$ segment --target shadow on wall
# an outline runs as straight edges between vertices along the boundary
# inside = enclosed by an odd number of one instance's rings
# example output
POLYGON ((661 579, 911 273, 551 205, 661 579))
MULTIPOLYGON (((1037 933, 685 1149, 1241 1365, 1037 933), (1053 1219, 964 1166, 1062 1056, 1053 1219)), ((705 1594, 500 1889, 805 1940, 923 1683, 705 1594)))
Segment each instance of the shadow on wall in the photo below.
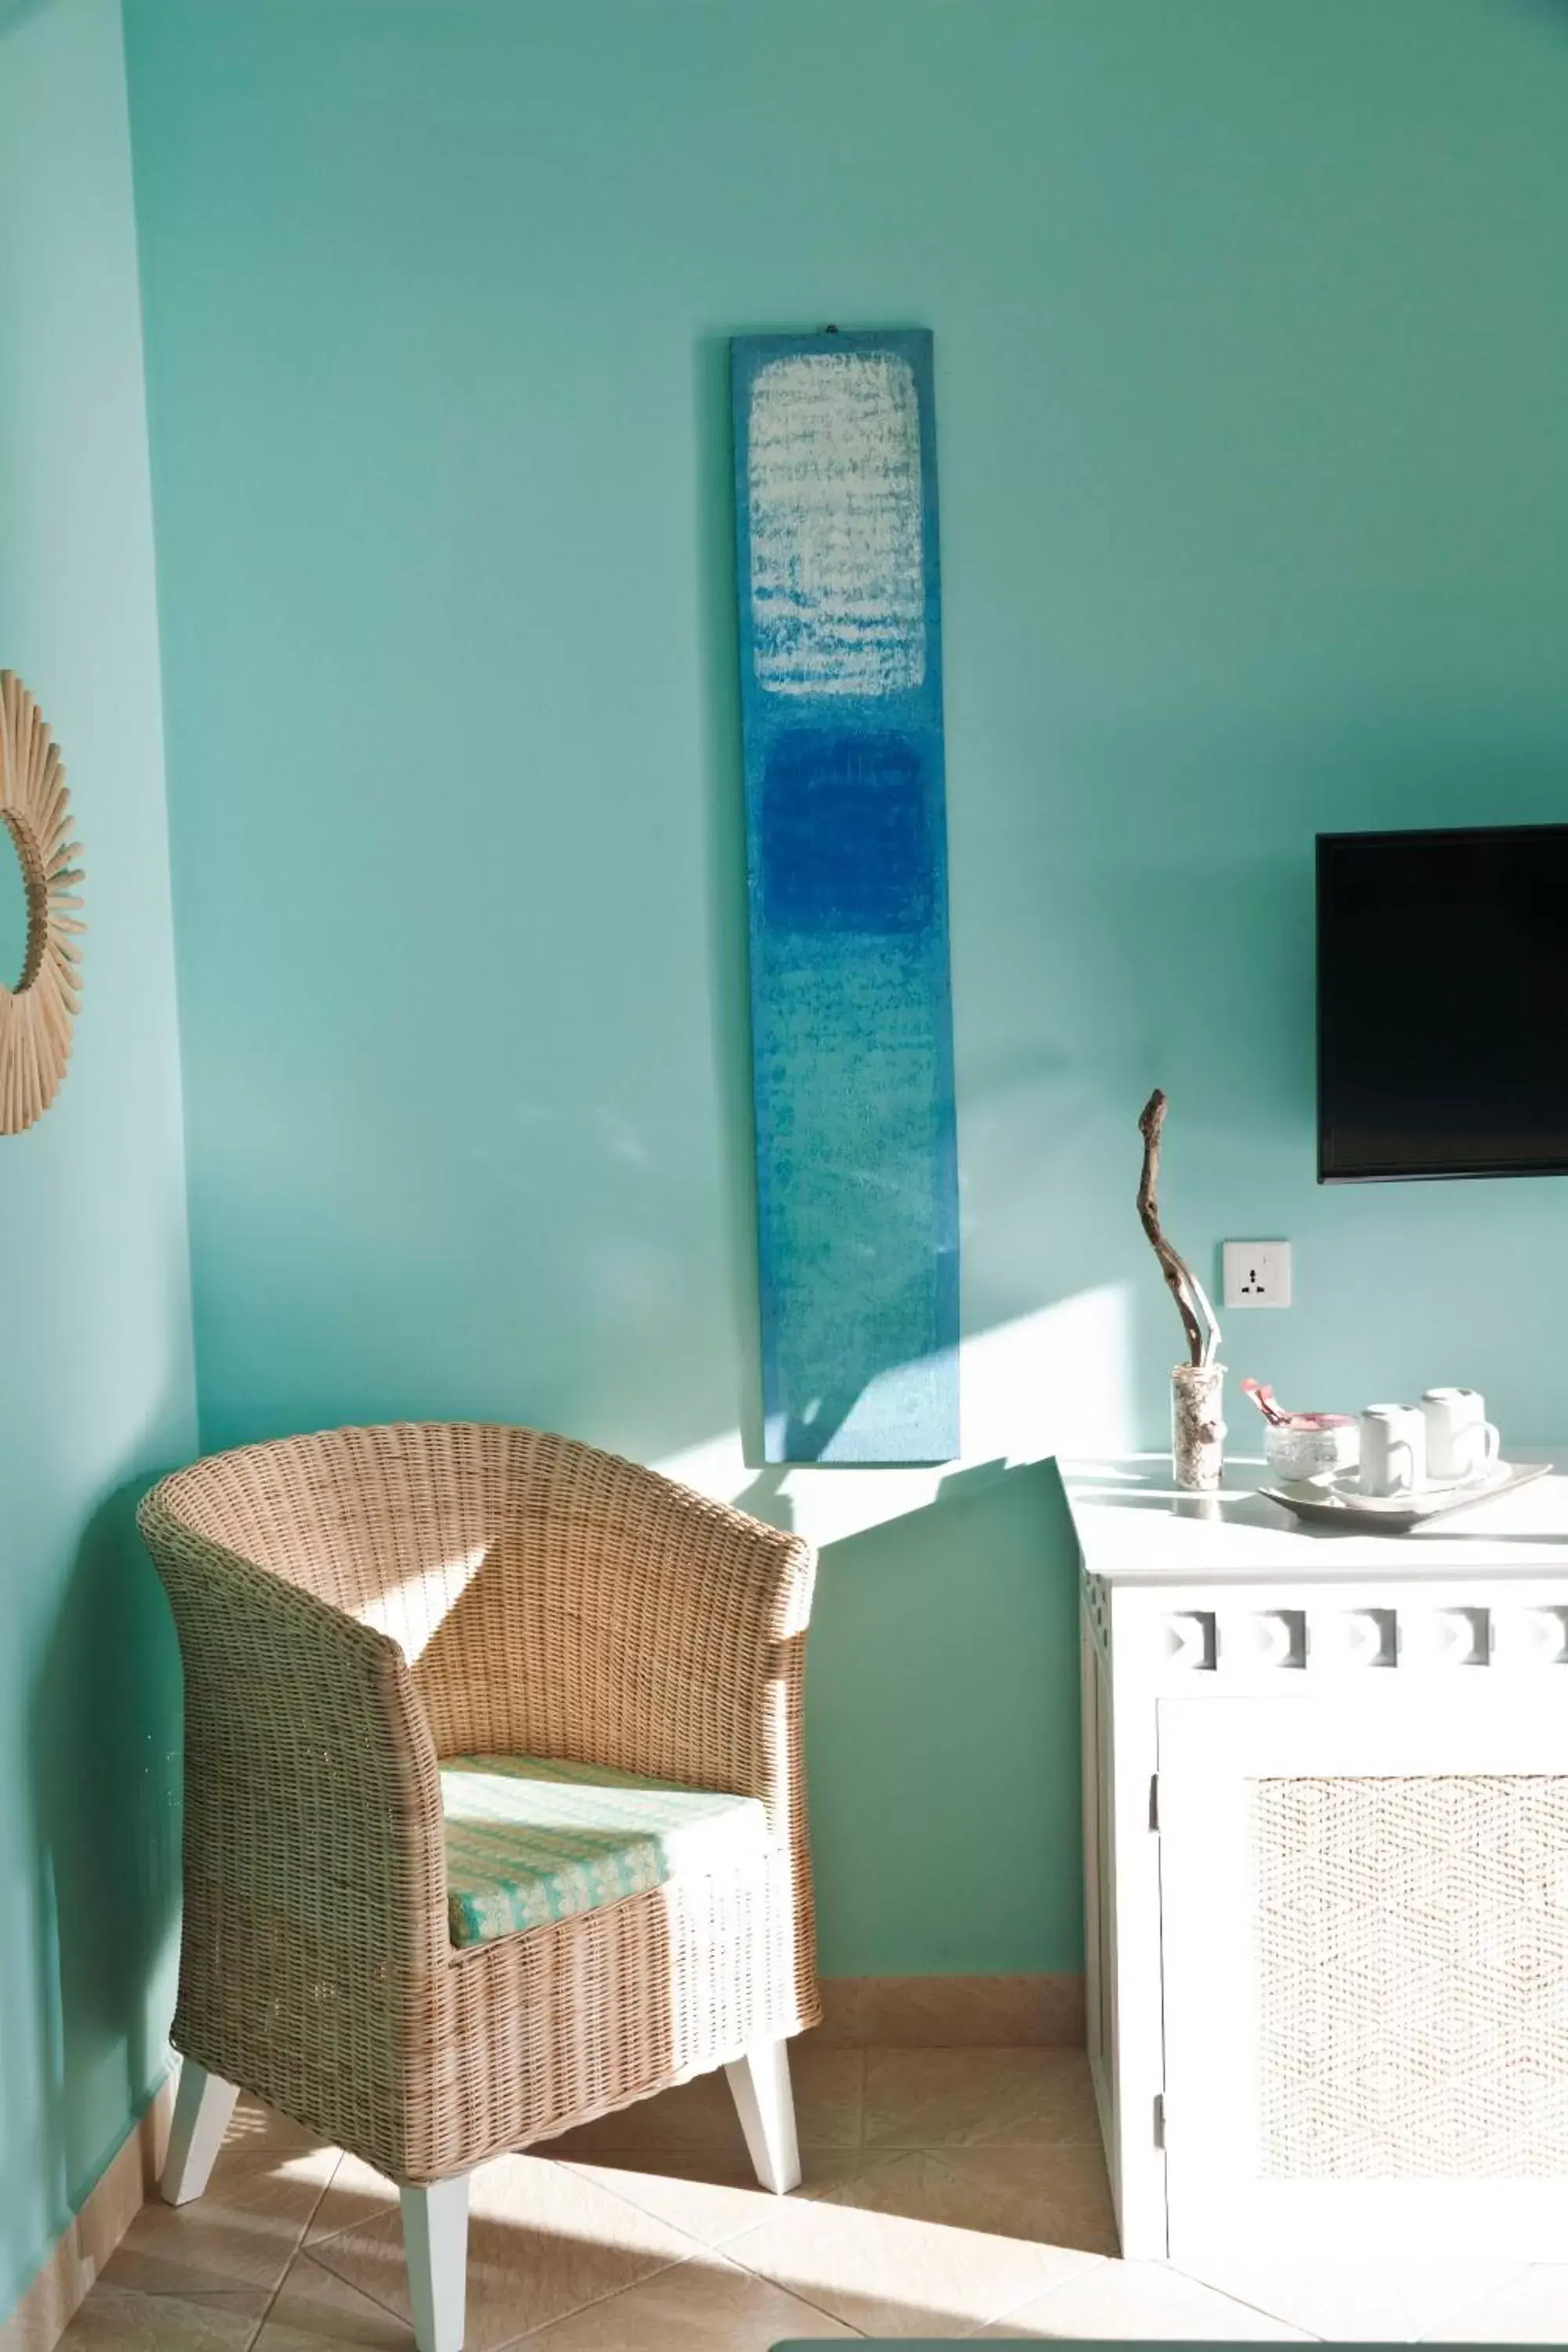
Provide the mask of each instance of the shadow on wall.
POLYGON ((946 1477, 933 1504, 826 1547, 822 1556, 807 1680, 807 1752, 823 1969, 827 1975, 1069 1970, 1081 1967, 1076 1549, 1054 1464, 984 1465, 946 1477))
POLYGON ((26 21, 44 12, 51 4, 51 0, 0 0, 0 40, 26 21))
POLYGON ((21 2151, 31 2177, 44 2171, 59 2227, 96 2179, 106 2155, 101 2137, 105 2110, 137 2114, 163 2076, 179 1906, 180 1666, 165 1602, 135 1528, 134 1510, 151 1481, 142 1477, 118 1489, 88 1521, 33 1695, 29 1741, 37 1884, 36 1900, 37 2016, 47 2021, 46 2147, 21 2151))
POLYGON ((721 1193, 727 1215, 725 1238, 732 1294, 742 1305, 738 1339, 742 1434, 748 1461, 762 1459, 761 1336, 756 1276, 757 1234, 748 967, 744 802, 742 788, 734 491, 728 337, 717 333, 698 338, 694 351, 694 412, 697 539, 698 656, 701 671, 702 778, 709 863, 705 898, 708 915, 713 1052, 727 1167, 721 1193))

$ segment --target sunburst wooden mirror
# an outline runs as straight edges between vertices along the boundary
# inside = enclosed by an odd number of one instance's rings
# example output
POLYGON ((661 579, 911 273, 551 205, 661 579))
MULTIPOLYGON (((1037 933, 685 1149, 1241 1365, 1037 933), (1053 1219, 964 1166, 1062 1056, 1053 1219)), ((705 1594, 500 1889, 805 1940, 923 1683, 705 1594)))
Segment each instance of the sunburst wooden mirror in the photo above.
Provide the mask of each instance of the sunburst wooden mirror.
POLYGON ((20 873, 22 908, 15 934, 5 931, 8 966, 0 971, 0 1134, 16 1134, 30 1127, 51 1105, 66 1074, 79 996, 80 871, 61 755, 30 693, 14 673, 0 670, 0 861, 14 856, 20 873))

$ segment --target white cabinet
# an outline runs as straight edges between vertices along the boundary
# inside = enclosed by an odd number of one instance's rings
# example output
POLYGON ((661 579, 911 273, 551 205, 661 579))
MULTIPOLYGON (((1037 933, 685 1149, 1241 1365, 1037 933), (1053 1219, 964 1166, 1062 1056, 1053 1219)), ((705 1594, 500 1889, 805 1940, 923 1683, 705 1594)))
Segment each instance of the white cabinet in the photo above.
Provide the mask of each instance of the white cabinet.
POLYGON ((1090 2053, 1125 2252, 1205 2273, 1239 2253, 1260 2262, 1306 2246, 1568 2261, 1568 1478, 1551 1477, 1496 1504, 1404 1538, 1310 1536, 1247 1490, 1204 1500, 1170 1496, 1165 1465, 1143 1462, 1067 1474, 1080 1547, 1090 2053))

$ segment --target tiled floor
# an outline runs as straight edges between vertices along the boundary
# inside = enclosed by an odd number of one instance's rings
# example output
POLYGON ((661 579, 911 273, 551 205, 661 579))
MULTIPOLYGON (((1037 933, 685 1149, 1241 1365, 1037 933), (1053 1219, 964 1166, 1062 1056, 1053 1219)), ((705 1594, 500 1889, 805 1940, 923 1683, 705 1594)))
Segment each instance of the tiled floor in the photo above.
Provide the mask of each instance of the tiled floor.
MULTIPOLYGON (((1568 2343, 1568 2274, 1479 2264, 1362 2278, 1310 2264, 1295 2279, 1230 2281, 1231 2294, 1157 2265, 1120 2263, 1083 2058, 1051 2049, 937 2051, 817 2047, 796 2044, 794 2071, 805 2180, 795 2198, 779 2201, 755 2188, 722 2075, 710 2076, 552 2143, 486 2167, 474 2178, 467 2352, 496 2352, 526 2337, 536 2352, 760 2352, 784 2338, 872 2335, 1304 2340, 1316 2336, 1568 2343)), ((79 2352, 327 2352, 336 2347, 408 2352, 411 2346, 395 2193, 374 2173, 264 2111, 241 2105, 205 2198, 185 2209, 144 2208, 63 2340, 79 2352)))

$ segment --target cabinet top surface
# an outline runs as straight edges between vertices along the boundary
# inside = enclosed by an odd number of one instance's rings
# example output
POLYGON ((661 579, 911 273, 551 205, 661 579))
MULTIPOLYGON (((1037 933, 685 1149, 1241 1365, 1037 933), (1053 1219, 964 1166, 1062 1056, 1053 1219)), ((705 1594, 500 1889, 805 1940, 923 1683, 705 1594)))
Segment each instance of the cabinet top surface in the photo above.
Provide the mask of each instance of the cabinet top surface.
MULTIPOLYGON (((1339 1580, 1568 1576, 1568 1471, 1549 1475, 1489 1503, 1479 1504, 1400 1534, 1366 1534, 1306 1526, 1257 1491, 1276 1479, 1260 1460, 1226 1461, 1222 1490, 1206 1496, 1180 1493, 1173 1486, 1168 1454, 1060 1464, 1085 1570, 1109 1582, 1133 1584, 1339 1580)), ((1511 1448, 1510 1459, 1568 1461, 1568 1449, 1511 1448)))

